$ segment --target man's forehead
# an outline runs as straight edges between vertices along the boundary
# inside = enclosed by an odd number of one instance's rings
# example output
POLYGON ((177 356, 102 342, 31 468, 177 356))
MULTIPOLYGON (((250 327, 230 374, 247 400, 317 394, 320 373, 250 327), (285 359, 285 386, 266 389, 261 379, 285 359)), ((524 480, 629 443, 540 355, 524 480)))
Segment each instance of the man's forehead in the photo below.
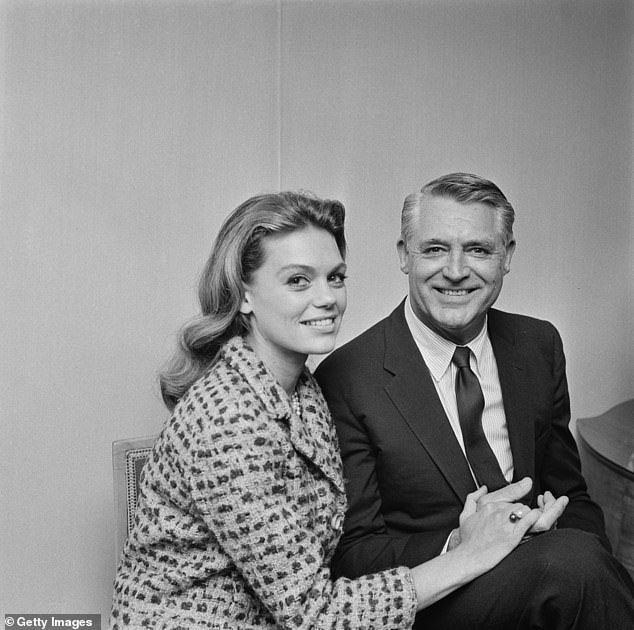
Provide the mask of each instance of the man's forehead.
POLYGON ((438 225, 450 230, 452 227, 459 228, 470 226, 475 229, 486 229, 490 227, 498 230, 502 224, 501 213, 494 207, 489 204, 478 202, 468 202, 462 203, 446 197, 430 197, 428 201, 424 200, 419 207, 417 223, 422 226, 438 225))

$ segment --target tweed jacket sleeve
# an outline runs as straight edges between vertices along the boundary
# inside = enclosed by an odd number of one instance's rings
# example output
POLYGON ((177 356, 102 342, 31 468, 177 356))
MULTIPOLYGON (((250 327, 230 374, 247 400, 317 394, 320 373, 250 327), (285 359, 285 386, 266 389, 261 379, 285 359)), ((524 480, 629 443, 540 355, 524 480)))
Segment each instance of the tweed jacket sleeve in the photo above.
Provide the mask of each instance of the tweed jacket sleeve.
MULTIPOLYGON (((319 387, 307 371, 298 385, 303 417, 296 417, 283 390, 240 337, 231 342, 209 374, 193 386, 180 404, 160 441, 169 442, 169 468, 186 482, 182 507, 190 515, 199 534, 191 545, 218 549, 201 563, 181 563, 180 569, 170 574, 169 581, 174 589, 184 591, 206 580, 204 595, 209 627, 326 628, 370 629, 375 628, 410 628, 415 616, 416 596, 410 571, 402 567, 360 578, 331 580, 329 564, 340 536, 346 502, 336 435, 319 387), (227 590, 231 594, 224 608, 216 603, 227 599, 227 590), (223 582, 223 575, 230 575, 232 580, 223 582)), ((157 490, 171 481, 157 479, 152 483, 157 490)))

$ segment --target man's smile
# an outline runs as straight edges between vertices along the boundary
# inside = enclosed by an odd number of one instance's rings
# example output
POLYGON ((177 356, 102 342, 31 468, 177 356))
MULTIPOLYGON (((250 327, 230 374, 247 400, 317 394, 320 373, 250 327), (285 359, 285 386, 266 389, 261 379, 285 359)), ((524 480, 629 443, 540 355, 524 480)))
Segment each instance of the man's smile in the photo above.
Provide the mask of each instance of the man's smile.
POLYGON ((476 290, 477 289, 447 289, 437 288, 436 291, 440 292, 442 295, 454 297, 458 297, 465 296, 476 290))

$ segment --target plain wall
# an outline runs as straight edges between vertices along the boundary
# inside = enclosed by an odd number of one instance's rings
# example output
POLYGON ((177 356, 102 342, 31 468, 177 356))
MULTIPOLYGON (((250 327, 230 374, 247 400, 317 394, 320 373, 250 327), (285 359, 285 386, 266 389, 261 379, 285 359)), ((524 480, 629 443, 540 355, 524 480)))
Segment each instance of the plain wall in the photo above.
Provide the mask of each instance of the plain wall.
POLYGON ((516 208, 518 248, 498 306, 554 321, 564 337, 574 417, 594 415, 634 395, 633 104, 633 7, 627 0, 461 1, 219 1, 0 1, 0 287, 2 291, 0 407, 0 613, 101 613, 106 628, 115 564, 110 443, 115 439, 157 433, 166 417, 156 386, 156 373, 172 347, 175 331, 196 309, 195 282, 221 221, 232 208, 252 194, 283 188, 304 188, 345 202, 350 250, 349 308, 339 341, 347 340, 391 310, 405 294, 406 280, 398 269, 395 247, 402 198, 434 177, 453 170, 473 171, 498 182, 516 208))

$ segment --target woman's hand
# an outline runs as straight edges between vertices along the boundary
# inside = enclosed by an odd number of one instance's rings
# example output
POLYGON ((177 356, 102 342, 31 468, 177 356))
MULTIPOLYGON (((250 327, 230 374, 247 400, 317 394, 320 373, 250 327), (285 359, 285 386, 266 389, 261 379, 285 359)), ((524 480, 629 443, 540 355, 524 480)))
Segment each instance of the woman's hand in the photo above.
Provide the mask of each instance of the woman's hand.
POLYGON ((467 496, 464 507, 459 519, 460 525, 459 531, 460 543, 453 553, 458 553, 482 572, 488 570, 497 564, 517 546, 529 529, 535 525, 543 514, 540 508, 531 509, 523 503, 497 500, 488 502, 480 500, 487 494, 486 488, 482 487, 467 496))
POLYGON ((532 483, 529 477, 489 494, 484 486, 468 495, 459 519, 459 528, 452 532, 446 553, 413 568, 412 573, 417 594, 419 611, 491 569, 507 556, 527 535, 552 528, 568 502, 567 496, 556 499, 549 491, 538 497, 538 508, 531 509, 520 501, 531 489, 532 483))
MULTIPOLYGON (((529 529, 529 534, 537 534, 548 531, 556 526, 557 519, 562 515, 569 501, 567 496, 562 496, 556 499, 550 491, 546 491, 543 495, 539 495, 537 501, 538 508, 542 511, 539 520, 529 529)), ((482 494, 477 500, 478 509, 490 503, 499 501, 506 502, 513 502, 520 501, 530 490, 532 485, 532 481, 528 476, 519 481, 508 485, 494 492, 482 494)))
POLYGON ((542 513, 541 509, 537 508, 532 510, 522 503, 511 500, 500 500, 522 491, 523 487, 518 486, 507 491, 506 495, 490 502, 482 501, 488 491, 483 487, 467 496, 463 510, 460 516, 460 525, 457 537, 459 541, 456 547, 412 569, 412 574, 416 590, 419 610, 431 604, 488 571, 496 565, 518 545, 530 527, 536 523, 542 513))

